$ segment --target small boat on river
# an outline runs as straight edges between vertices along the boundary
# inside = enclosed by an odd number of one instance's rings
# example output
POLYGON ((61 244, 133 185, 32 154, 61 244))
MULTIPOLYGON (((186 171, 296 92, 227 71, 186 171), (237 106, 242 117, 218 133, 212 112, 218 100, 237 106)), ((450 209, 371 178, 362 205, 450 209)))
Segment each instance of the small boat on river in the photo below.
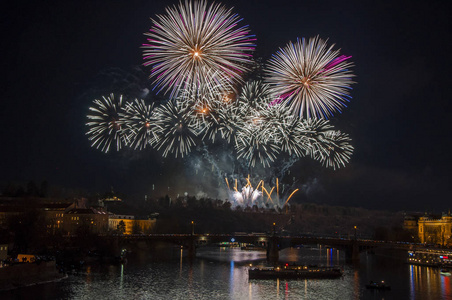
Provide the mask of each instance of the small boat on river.
POLYGON ((254 251, 266 251, 266 249, 262 247, 258 246, 250 245, 246 245, 248 246, 243 246, 242 245, 241 250, 254 251))
POLYGON ((366 288, 369 289, 385 290, 389 290, 392 288, 383 281, 379 282, 376 282, 370 281, 370 283, 366 285, 366 288))
POLYGON ((315 279, 332 279, 341 277, 343 273, 342 269, 338 267, 330 267, 308 266, 284 265, 286 266, 270 267, 260 267, 252 268, 248 269, 249 279, 315 279))
POLYGON ((452 275, 450 271, 451 270, 445 269, 441 269, 440 272, 441 275, 446 276, 450 276, 452 275))

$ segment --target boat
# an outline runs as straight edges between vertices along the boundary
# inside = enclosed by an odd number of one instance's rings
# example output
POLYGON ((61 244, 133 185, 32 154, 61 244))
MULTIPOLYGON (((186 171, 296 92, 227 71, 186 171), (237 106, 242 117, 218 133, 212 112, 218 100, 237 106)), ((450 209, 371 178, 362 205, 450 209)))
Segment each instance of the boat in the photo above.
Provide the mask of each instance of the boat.
POLYGON ((440 272, 440 274, 446 276, 450 276, 452 275, 450 271, 451 270, 445 269, 441 269, 440 272))
POLYGON ((332 279, 341 277, 343 273, 342 269, 338 267, 330 267, 308 266, 302 266, 292 265, 290 266, 286 264, 285 266, 269 267, 262 267, 250 268, 248 269, 249 279, 315 279, 332 279))
POLYGON ((391 287, 384 282, 385 281, 378 282, 370 281, 370 283, 366 285, 366 288, 369 289, 386 290, 391 290, 391 287))
POLYGON ((266 249, 264 247, 252 245, 245 245, 247 246, 243 246, 242 245, 241 250, 256 251, 265 251, 266 249))

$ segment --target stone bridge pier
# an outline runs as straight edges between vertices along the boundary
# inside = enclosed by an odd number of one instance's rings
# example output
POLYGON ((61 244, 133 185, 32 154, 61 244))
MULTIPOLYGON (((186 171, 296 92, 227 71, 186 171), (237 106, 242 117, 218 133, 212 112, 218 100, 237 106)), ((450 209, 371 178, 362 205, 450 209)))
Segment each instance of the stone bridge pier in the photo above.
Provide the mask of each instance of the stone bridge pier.
POLYGON ((279 240, 277 236, 273 236, 269 238, 267 244, 267 261, 276 263, 279 259, 279 240))
POLYGON ((188 251, 188 258, 192 260, 193 259, 196 257, 196 238, 193 234, 191 237, 187 239, 186 243, 184 246, 188 251))
POLYGON ((346 247, 345 248, 345 257, 347 262, 359 263, 360 257, 360 248, 357 241, 352 239, 351 244, 346 247))

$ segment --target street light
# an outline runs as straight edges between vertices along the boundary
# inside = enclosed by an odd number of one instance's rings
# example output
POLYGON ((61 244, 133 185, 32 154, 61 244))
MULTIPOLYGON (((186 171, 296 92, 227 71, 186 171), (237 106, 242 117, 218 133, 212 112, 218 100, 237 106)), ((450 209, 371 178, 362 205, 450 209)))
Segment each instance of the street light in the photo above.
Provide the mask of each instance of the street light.
POLYGON ((192 229, 192 235, 194 235, 194 221, 191 221, 192 229))
POLYGON ((357 240, 357 227, 355 224, 354 229, 354 239, 357 240))

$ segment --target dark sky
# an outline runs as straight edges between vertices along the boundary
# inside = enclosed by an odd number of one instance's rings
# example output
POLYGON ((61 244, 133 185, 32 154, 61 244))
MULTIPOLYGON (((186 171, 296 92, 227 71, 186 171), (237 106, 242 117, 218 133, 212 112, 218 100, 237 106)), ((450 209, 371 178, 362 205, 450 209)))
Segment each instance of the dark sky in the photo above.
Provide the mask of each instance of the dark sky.
MULTIPOLYGON (((312 37, 318 35, 342 49, 341 53, 354 56, 356 82, 349 107, 332 120, 336 127, 350 134, 356 152, 347 168, 334 172, 313 164, 297 164, 291 170, 291 174, 300 177, 305 201, 398 210, 445 210, 451 208, 451 128, 449 119, 451 87, 450 73, 451 65, 450 10, 445 1, 248 1, 222 1, 239 14, 257 37, 256 55, 266 60, 281 47, 299 37, 312 37)), ((150 17, 164 13, 164 7, 178 1, 14 1, 3 7, 0 20, 2 29, 1 56, 3 97, 0 103, 0 185, 11 181, 22 182, 47 180, 50 184, 102 193, 112 187, 133 197, 149 193, 153 183, 157 189, 184 185, 184 161, 163 158, 156 151, 111 153, 104 154, 91 148, 86 136, 86 115, 94 97, 98 97, 117 81, 134 83, 130 76, 142 62, 140 45, 146 40, 143 35, 151 26, 150 17)), ((137 84, 150 84, 142 78, 136 78, 137 84)))

